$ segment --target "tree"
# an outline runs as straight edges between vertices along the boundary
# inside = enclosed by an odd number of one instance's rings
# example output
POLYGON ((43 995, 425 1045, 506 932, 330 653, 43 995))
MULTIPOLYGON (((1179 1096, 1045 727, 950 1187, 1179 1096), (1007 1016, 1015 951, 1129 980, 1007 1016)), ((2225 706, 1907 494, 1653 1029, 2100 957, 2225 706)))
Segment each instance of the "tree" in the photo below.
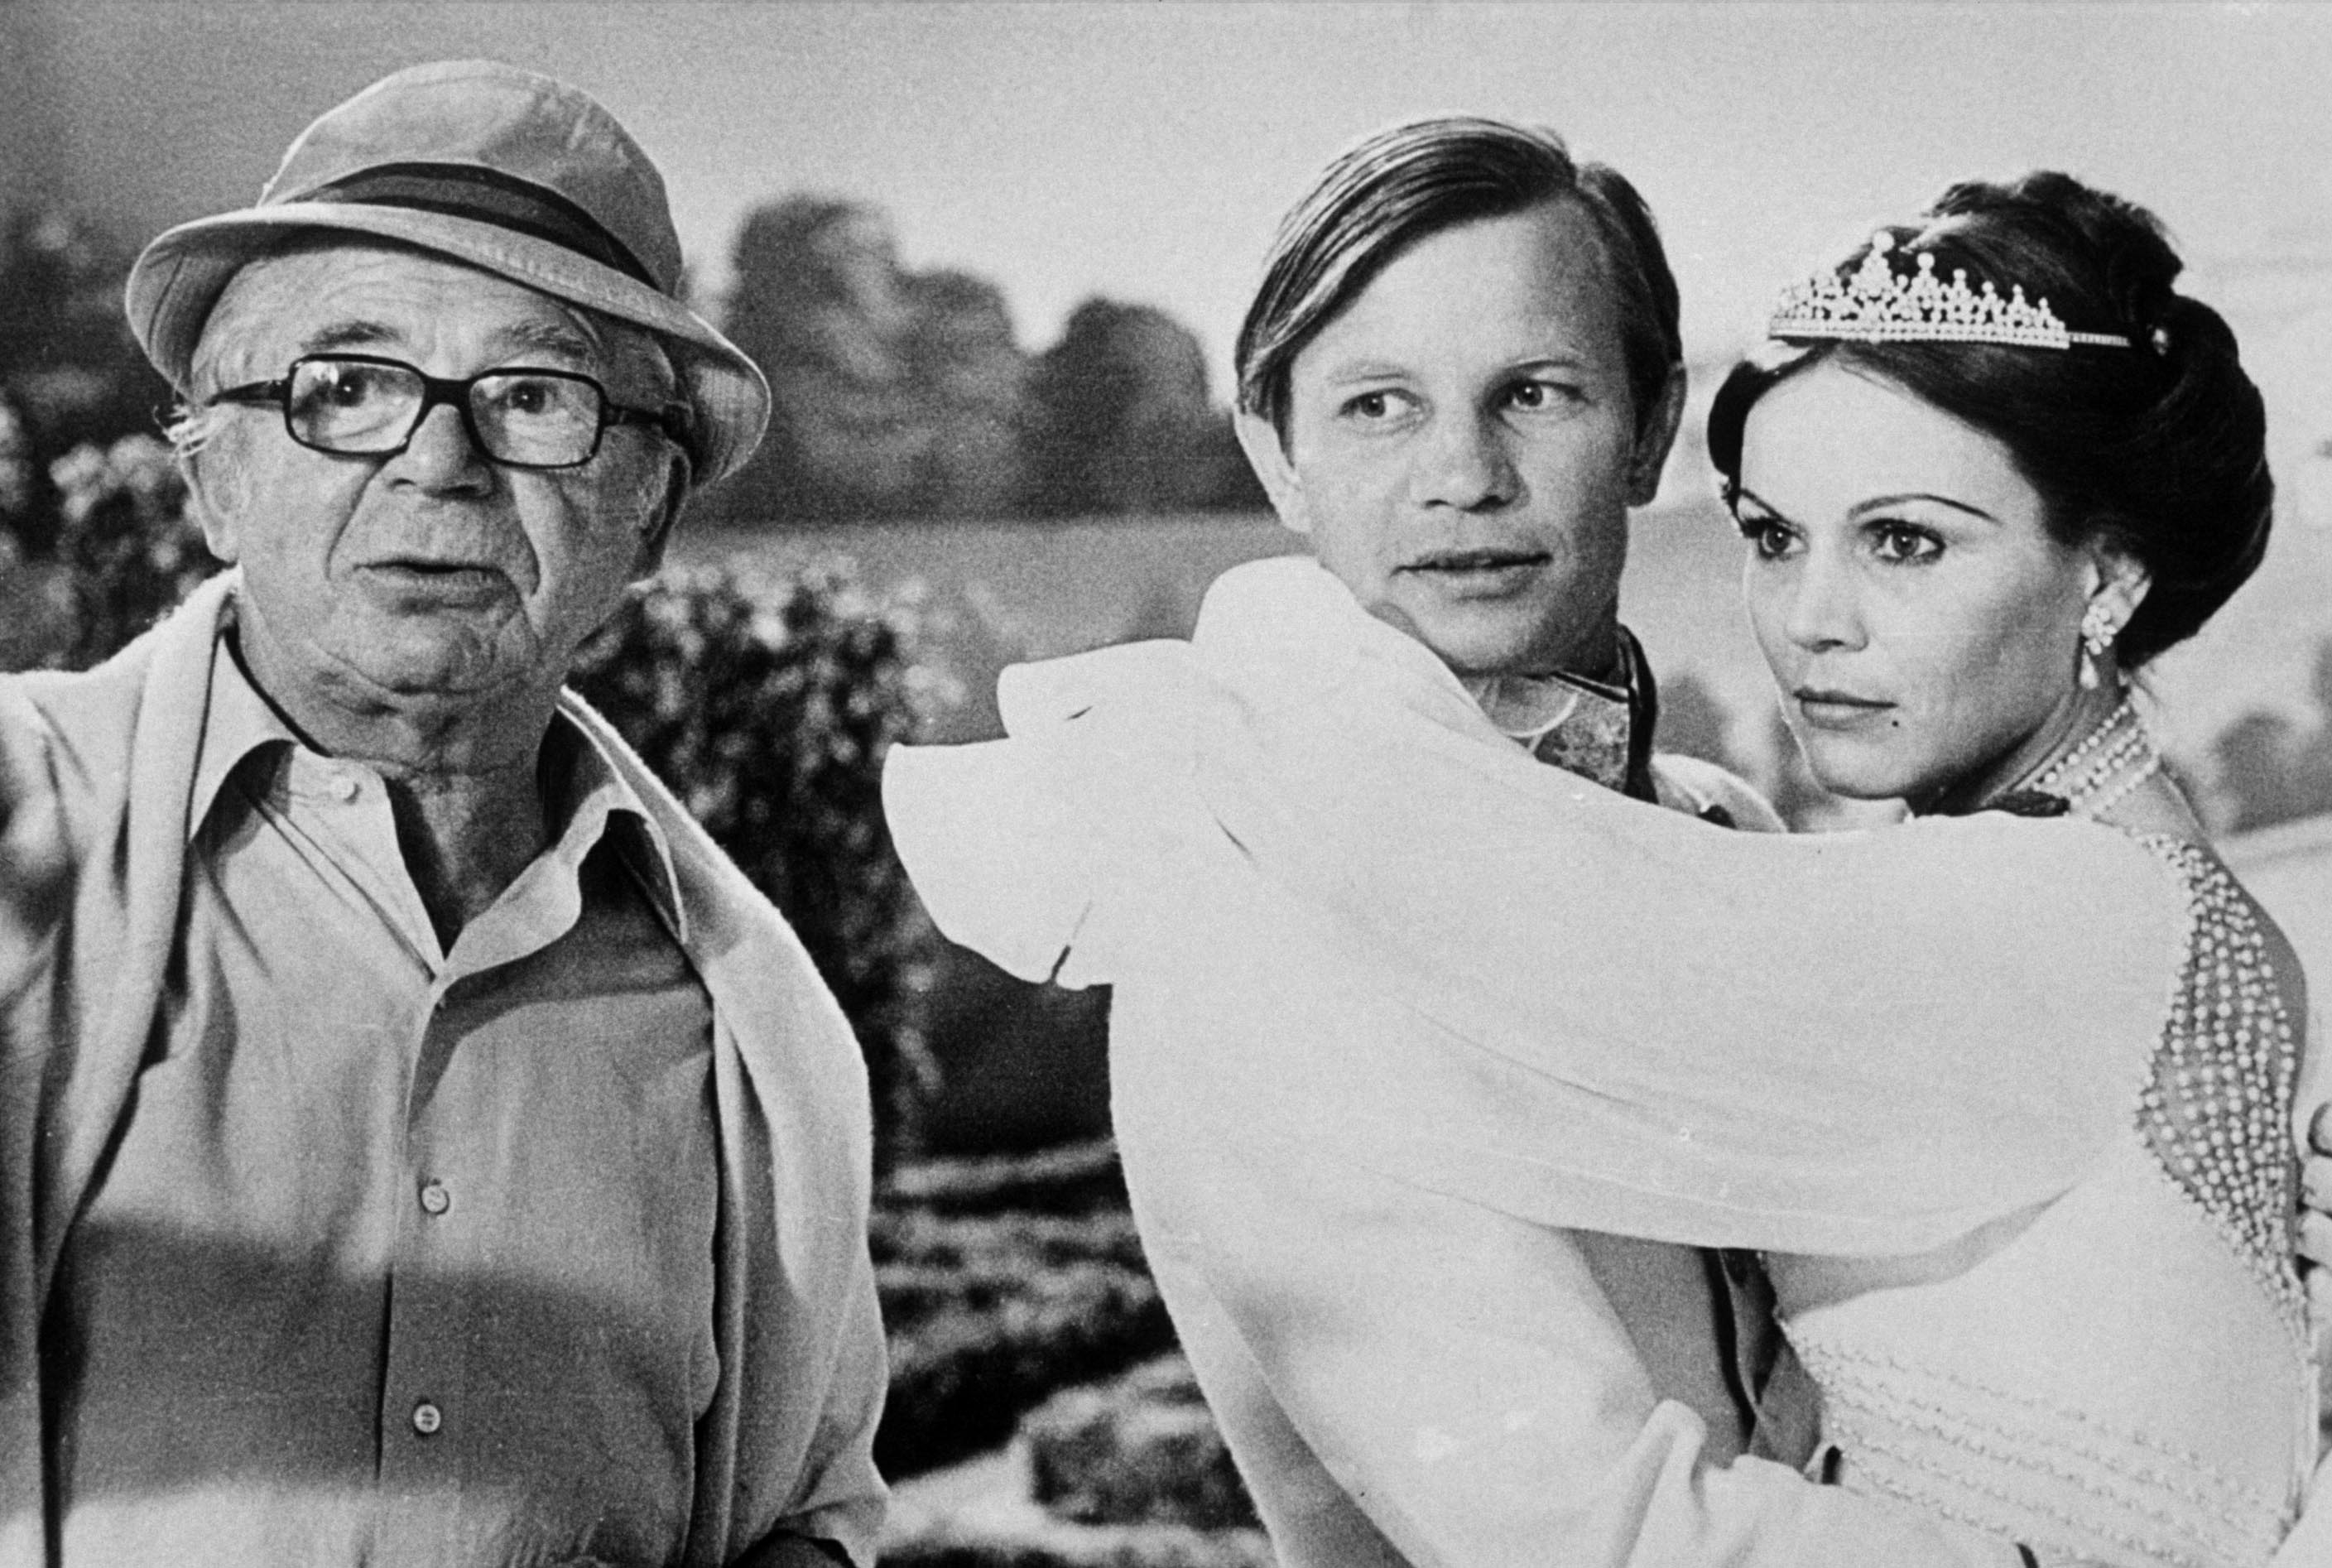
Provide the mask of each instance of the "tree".
POLYGON ((1187 510, 1208 503, 1220 486, 1220 452, 1230 444, 1221 414, 1208 400, 1204 355, 1193 333, 1152 307, 1094 299, 1073 311, 1060 343, 1039 358, 1030 377, 1030 510, 1052 515, 1187 510))
POLYGON ((905 345, 911 311, 900 285, 894 243, 886 220, 871 207, 842 201, 799 196, 755 211, 746 219, 734 249, 735 280, 725 322, 730 336, 769 376, 773 397, 770 430, 760 449, 724 492, 728 511, 760 521, 875 516, 903 510, 917 477, 914 434, 899 416, 909 371, 905 345))
POLYGON ((1024 486, 1020 431, 1029 364, 1017 343, 1003 295, 994 284, 963 272, 944 271, 906 276, 903 289, 911 311, 905 346, 911 419, 923 436, 914 501, 917 511, 927 516, 996 516, 1013 511, 1024 486))
POLYGON ((996 514, 1010 510, 1021 487, 1018 430, 1026 368, 1001 292, 985 281, 958 272, 907 272, 900 267, 890 224, 877 210, 860 204, 797 196, 754 212, 740 233, 727 324, 730 334, 769 377, 773 395, 772 428, 760 452, 725 492, 724 511, 755 521, 996 514))

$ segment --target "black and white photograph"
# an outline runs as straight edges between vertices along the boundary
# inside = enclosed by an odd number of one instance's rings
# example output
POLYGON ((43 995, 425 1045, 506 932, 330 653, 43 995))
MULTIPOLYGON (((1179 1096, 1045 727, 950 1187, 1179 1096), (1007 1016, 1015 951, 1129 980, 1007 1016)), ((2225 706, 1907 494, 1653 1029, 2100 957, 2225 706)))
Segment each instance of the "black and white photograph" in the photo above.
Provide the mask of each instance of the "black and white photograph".
POLYGON ((0 1568, 2332 1568, 2332 9, 2299 4, 1270 0, 0 0, 0 1568))

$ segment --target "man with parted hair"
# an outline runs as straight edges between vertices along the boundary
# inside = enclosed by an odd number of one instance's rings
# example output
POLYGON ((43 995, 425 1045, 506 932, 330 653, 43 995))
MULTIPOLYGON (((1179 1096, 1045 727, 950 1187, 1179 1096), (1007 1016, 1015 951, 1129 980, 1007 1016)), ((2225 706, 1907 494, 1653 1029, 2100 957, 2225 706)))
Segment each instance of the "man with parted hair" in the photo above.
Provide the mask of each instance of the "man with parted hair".
POLYGON ((0 1561, 66 1564, 869 1563, 884 1495, 870 1458, 885 1367, 865 1238, 870 1148, 865 1072, 847 1026, 787 926, 565 680, 578 646, 658 562, 687 498, 744 462, 767 421, 768 388, 752 364, 676 298, 682 261, 658 172, 607 110, 563 82, 485 62, 404 70, 323 116, 297 140, 255 207, 178 226, 146 249, 127 289, 135 333, 185 401, 173 434, 205 537, 231 569, 103 667, 0 681, 0 1561))

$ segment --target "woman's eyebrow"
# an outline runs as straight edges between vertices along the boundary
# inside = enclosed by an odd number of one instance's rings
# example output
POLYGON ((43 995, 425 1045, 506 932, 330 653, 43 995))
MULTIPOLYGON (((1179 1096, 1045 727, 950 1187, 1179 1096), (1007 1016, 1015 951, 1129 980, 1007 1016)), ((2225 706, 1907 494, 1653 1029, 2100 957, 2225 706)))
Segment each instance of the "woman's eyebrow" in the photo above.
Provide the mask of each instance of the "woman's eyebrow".
POLYGON ((1939 505, 1995 523, 2000 521, 1995 515, 1978 507, 1940 493, 1913 492, 1890 494, 1870 498, 1858 503, 1849 512, 1849 517, 1858 517, 1871 511, 1897 505, 1908 502, 1922 502, 1939 505))

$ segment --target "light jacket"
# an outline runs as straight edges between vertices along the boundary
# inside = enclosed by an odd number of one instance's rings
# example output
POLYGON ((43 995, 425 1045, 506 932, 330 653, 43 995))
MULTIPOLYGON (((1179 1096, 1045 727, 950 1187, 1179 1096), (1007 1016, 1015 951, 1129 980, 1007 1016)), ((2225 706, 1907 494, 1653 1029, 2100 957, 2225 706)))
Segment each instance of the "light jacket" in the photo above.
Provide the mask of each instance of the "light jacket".
MULTIPOLYGON (((0 1565, 42 1563, 60 1526, 44 1474, 49 1450, 40 1329, 63 1245, 147 1061, 178 927, 190 803, 214 647, 240 577, 232 571, 206 584, 167 620, 95 671, 0 679, 0 1565)), ((750 1561, 787 1536, 831 1540, 869 1564, 886 1496, 870 1455, 887 1373, 866 1235, 870 1187, 870 1114, 864 1064, 847 1023, 785 922, 601 718, 570 693, 560 710, 597 738, 670 843, 687 933, 682 944, 713 1002, 713 1097, 722 1168, 714 1332, 721 1382, 697 1429, 695 1492, 683 1561, 693 1568, 750 1561)))

